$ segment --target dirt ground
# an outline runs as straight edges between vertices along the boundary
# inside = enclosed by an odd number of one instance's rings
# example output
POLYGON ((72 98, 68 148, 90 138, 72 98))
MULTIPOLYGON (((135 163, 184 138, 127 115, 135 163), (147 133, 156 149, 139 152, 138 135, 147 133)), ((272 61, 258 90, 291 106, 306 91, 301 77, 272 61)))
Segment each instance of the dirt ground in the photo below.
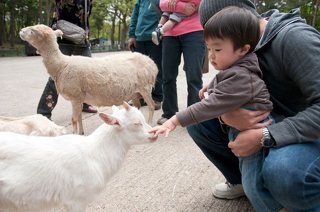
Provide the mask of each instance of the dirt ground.
MULTIPOLYGON (((178 127, 168 138, 160 137, 156 143, 134 146, 130 149, 121 168, 112 178, 106 186, 105 191, 93 202, 87 208, 87 212, 122 211, 134 212, 139 211, 190 211, 194 212, 199 211, 229 212, 238 211, 254 211, 245 197, 234 200, 221 200, 213 197, 211 189, 216 183, 224 182, 225 180, 220 173, 205 157, 189 136, 184 128, 178 127)), ((0 82, 1 86, 0 95, 0 116, 22 116, 34 114, 41 94, 47 81, 48 77, 40 56, 28 57, 0 58, 0 82)), ((71 104, 61 97, 53 113, 52 120, 58 124, 66 126, 71 133, 71 104)), ((186 108, 186 83, 184 71, 180 67, 180 73, 177 79, 179 104, 180 109, 186 108)), ((83 114, 85 134, 89 134, 102 123, 96 114, 83 114)), ((207 82, 216 74, 211 68, 209 73, 203 75, 203 81, 207 82)), ((161 109, 154 114, 154 125, 161 114, 161 109)), ((93 57, 107 56, 112 53, 93 54, 93 57)), ((108 112, 111 108, 103 107, 98 110, 108 112)), ((142 112, 147 116, 147 107, 142 107, 142 112)))

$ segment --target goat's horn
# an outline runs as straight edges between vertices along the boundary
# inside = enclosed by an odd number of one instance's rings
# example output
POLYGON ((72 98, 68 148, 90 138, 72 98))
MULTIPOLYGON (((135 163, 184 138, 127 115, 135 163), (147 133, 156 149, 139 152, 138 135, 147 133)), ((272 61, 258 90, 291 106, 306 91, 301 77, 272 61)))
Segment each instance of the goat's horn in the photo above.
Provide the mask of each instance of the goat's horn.
POLYGON ((130 105, 126 102, 124 100, 123 105, 123 107, 127 110, 131 109, 130 108, 130 105))

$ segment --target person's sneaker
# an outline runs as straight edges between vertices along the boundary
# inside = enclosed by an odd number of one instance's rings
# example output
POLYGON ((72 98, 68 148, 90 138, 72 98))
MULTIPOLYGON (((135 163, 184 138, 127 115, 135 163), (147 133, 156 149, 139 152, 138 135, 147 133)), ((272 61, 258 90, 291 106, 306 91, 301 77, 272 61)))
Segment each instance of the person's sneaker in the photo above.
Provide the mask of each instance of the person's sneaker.
POLYGON ((168 119, 164 117, 161 117, 157 122, 158 125, 161 125, 167 121, 168 119))
POLYGON ((155 110, 157 110, 161 109, 161 102, 154 100, 155 106, 155 110))
POLYGON ((155 45, 159 45, 159 44, 162 39, 162 35, 160 31, 160 27, 158 27, 155 29, 156 30, 152 32, 152 40, 155 45))
POLYGON ((226 183, 221 183, 216 185, 213 190, 213 194, 216 198, 225 199, 235 199, 240 197, 245 196, 245 194, 243 188, 241 184, 231 184, 228 182, 224 182, 226 183))

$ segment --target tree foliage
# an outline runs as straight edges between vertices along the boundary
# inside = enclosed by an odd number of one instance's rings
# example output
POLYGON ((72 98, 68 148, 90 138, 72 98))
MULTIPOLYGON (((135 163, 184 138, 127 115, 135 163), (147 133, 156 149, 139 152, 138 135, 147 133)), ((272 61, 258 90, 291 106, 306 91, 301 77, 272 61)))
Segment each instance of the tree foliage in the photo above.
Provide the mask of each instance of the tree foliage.
MULTIPOLYGON (((16 44, 22 42, 18 36, 20 29, 26 26, 34 25, 39 23, 49 25, 51 24, 55 4, 55 0, 0 0, 0 47, 6 43, 10 43, 12 48, 16 44)), ((94 38, 98 38, 102 37, 111 40, 112 44, 118 43, 124 46, 126 41, 129 21, 135 0, 93 0, 93 7, 92 14, 90 18, 90 37, 94 38)))
MULTIPOLYGON (((21 41, 18 35, 21 28, 23 27, 40 23, 50 25, 53 13, 55 2, 55 0, 0 0, 0 47, 7 43, 12 47, 21 41)), ((127 39, 128 27, 132 10, 136 0, 93 0, 93 8, 90 20, 90 38, 105 38, 109 40, 113 46, 119 44, 123 49, 127 39)), ((259 13, 275 8, 285 12, 289 11, 294 8, 300 7, 302 16, 306 19, 307 23, 320 30, 320 16, 318 12, 319 8, 320 0, 253 0, 259 13)))
POLYGON ((320 17, 318 13, 319 8, 320 0, 254 0, 255 4, 259 13, 261 13, 267 11, 271 9, 277 9, 283 12, 287 12, 295 8, 300 8, 301 12, 301 16, 306 19, 307 23, 316 28, 320 31, 320 17))

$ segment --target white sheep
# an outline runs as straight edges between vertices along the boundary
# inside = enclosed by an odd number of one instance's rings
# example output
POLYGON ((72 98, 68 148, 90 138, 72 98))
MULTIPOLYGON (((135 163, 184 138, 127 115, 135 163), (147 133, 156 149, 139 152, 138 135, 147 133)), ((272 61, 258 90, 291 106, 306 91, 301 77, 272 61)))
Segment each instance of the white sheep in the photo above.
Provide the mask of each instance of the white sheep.
POLYGON ((21 29, 20 34, 21 39, 26 41, 36 48, 39 53, 43 58, 43 62, 49 74, 55 82, 56 87, 59 93, 67 100, 71 101, 72 107, 72 119, 73 133, 84 134, 81 112, 83 102, 97 106, 103 106, 120 105, 124 101, 133 100, 134 106, 141 107, 138 99, 142 96, 147 104, 149 109, 148 123, 151 124, 155 106, 151 94, 155 81, 158 70, 156 64, 149 57, 139 53, 118 54, 101 58, 92 58, 80 56, 67 56, 62 54, 56 41, 58 37, 62 37, 62 31, 58 30, 53 31, 50 27, 43 25, 36 25, 21 29))
POLYGON ((0 211, 41 211, 63 207, 69 212, 77 211, 75 212, 85 211, 87 204, 94 200, 97 196, 105 187, 108 180, 119 168, 124 158, 126 153, 131 145, 147 143, 155 141, 157 138, 148 132, 151 128, 146 122, 141 112, 136 108, 124 103, 124 108, 120 109, 114 106, 112 115, 101 113, 98 115, 107 124, 103 124, 88 136, 70 134, 56 137, 49 137, 29 136, 7 132, 0 132, 0 211))
POLYGON ((1 132, 6 131, 13 132, 21 134, 36 136, 56 136, 66 134, 67 132, 66 128, 64 126, 60 126, 51 121, 47 118, 39 114, 34 114, 36 115, 31 115, 23 117, 10 117, 0 116, 0 130, 1 132))

